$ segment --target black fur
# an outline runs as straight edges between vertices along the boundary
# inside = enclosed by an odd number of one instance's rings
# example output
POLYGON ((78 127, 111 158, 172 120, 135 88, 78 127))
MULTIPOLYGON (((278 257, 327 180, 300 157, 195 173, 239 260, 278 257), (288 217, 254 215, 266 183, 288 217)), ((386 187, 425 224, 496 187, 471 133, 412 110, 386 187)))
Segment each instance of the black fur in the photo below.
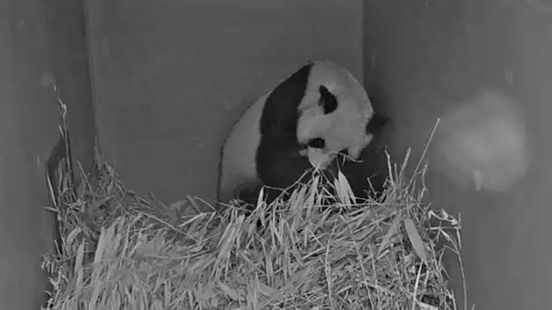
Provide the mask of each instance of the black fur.
POLYGON ((319 104, 323 107, 324 114, 329 114, 333 112, 337 109, 338 105, 337 99, 336 98, 325 86, 321 85, 319 88, 320 95, 321 95, 319 104))
POLYGON ((300 151, 305 147, 298 144, 296 134, 299 115, 298 107, 305 93, 311 70, 313 64, 308 64, 296 72, 289 78, 277 86, 268 97, 260 119, 260 126, 261 140, 256 153, 256 166, 259 179, 266 185, 270 187, 285 188, 291 185, 303 175, 305 171, 312 167, 306 156, 301 156, 300 151))
POLYGON ((367 125, 366 129, 367 133, 368 133, 375 135, 382 130, 381 129, 387 124, 389 120, 388 118, 382 117, 378 114, 374 114, 373 116, 367 125))
POLYGON ((340 169, 347 179, 355 196, 363 198, 370 196, 379 196, 383 191, 386 179, 388 174, 387 169, 387 160, 385 152, 385 145, 389 140, 391 120, 387 118, 375 114, 367 126, 367 132, 373 135, 373 139, 365 149, 360 154, 358 161, 350 161, 338 160, 333 166, 334 171, 340 169))

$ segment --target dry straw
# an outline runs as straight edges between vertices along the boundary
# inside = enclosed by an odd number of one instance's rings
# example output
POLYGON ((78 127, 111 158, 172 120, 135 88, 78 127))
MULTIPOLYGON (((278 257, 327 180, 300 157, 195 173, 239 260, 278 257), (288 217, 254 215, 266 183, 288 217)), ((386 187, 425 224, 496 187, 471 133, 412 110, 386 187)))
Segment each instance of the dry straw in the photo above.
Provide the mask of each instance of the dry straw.
MULTIPOLYGON (((222 211, 201 212, 205 203, 193 198, 170 205, 165 205, 153 198, 147 198, 127 190, 109 165, 99 158, 93 173, 82 179, 74 191, 62 177, 57 184, 49 184, 59 193, 53 210, 58 215, 60 238, 57 252, 44 258, 44 266, 51 274, 51 297, 46 309, 457 309, 454 297, 448 286, 442 260, 445 248, 459 253, 459 222, 443 211, 437 212, 422 202, 425 186, 404 176, 405 163, 400 167, 389 164, 389 178, 383 199, 360 201, 353 196, 343 175, 334 183, 335 195, 330 195, 319 176, 295 189, 288 200, 281 198, 268 205, 262 199, 247 216, 243 205, 235 201, 222 211), (437 246, 444 241, 447 247, 437 246)), ((60 165, 60 175, 67 175, 67 171, 60 165)), ((423 179, 424 168, 416 176, 423 179)))
POLYGON ((50 274, 51 289, 48 303, 42 309, 288 309, 456 309, 456 301, 448 286, 442 260, 445 250, 452 250, 457 256, 460 250, 458 221, 443 211, 435 211, 421 201, 426 190, 422 181, 425 169, 417 169, 413 178, 406 178, 404 173, 408 156, 400 167, 389 163, 388 182, 382 199, 362 201, 353 197, 345 177, 341 175, 333 184, 334 194, 330 194, 319 176, 314 176, 309 183, 298 186, 288 199, 281 198, 268 205, 261 198, 256 206, 247 206, 235 201, 221 211, 203 211, 207 203, 191 198, 168 206, 151 197, 144 197, 126 189, 110 166, 97 155, 95 167, 90 175, 85 176, 80 168, 81 181, 75 185, 71 182, 69 165, 59 164, 57 180, 49 182, 53 203, 51 210, 57 214, 60 235, 55 253, 45 256, 43 266, 50 274), (255 209, 247 215, 243 207, 255 209))

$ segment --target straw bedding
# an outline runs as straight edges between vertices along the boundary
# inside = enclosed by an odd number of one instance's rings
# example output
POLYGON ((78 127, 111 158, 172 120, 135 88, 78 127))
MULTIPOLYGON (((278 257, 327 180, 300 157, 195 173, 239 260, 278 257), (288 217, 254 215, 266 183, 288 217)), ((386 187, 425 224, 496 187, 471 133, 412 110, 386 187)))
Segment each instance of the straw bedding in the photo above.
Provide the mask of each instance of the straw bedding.
POLYGON ((390 162, 388 182, 382 199, 361 201, 353 197, 343 174, 333 185, 337 194, 330 195, 319 176, 314 176, 310 182, 296 188, 288 199, 279 199, 267 205, 261 198, 254 207, 236 201, 219 211, 214 211, 201 199, 188 197, 182 201, 167 205, 150 196, 140 195, 126 188, 110 165, 97 154, 94 169, 86 176, 81 168, 71 172, 67 162, 59 163, 57 181, 48 183, 54 206, 49 210, 56 214, 59 226, 59 238, 55 252, 44 256, 43 266, 50 274, 50 299, 43 309, 324 309, 456 309, 457 303, 450 289, 442 260, 444 251, 459 253, 459 222, 446 212, 433 209, 421 199, 426 191, 423 181, 425 169, 420 169, 411 179, 404 175, 406 160, 400 167, 390 162), (72 182, 72 174, 77 174, 79 182, 72 182), (254 209, 249 214, 245 208, 254 209))

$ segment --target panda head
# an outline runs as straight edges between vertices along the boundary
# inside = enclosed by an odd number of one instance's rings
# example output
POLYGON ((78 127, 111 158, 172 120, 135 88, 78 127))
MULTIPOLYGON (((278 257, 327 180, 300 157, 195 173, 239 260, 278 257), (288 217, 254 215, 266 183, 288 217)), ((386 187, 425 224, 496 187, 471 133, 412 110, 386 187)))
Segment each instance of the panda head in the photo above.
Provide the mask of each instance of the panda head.
POLYGON ((303 68, 308 68, 308 75, 304 85, 304 92, 298 103, 297 114, 296 141, 301 146, 300 155, 306 156, 311 165, 317 168, 323 169, 327 167, 339 153, 345 153, 349 158, 357 159, 364 148, 371 142, 373 137, 387 121, 375 114, 366 91, 350 72, 330 61, 323 60, 310 62, 303 68))

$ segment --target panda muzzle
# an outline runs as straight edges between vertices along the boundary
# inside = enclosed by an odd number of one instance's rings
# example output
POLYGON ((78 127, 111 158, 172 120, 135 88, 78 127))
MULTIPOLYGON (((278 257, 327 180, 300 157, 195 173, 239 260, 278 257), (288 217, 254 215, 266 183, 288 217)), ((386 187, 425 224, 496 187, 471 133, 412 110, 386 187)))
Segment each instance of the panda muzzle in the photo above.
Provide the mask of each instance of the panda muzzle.
POLYGON ((320 149, 307 148, 306 153, 308 159, 311 165, 316 169, 322 170, 327 168, 330 163, 337 157, 338 153, 336 152, 330 152, 320 149))

